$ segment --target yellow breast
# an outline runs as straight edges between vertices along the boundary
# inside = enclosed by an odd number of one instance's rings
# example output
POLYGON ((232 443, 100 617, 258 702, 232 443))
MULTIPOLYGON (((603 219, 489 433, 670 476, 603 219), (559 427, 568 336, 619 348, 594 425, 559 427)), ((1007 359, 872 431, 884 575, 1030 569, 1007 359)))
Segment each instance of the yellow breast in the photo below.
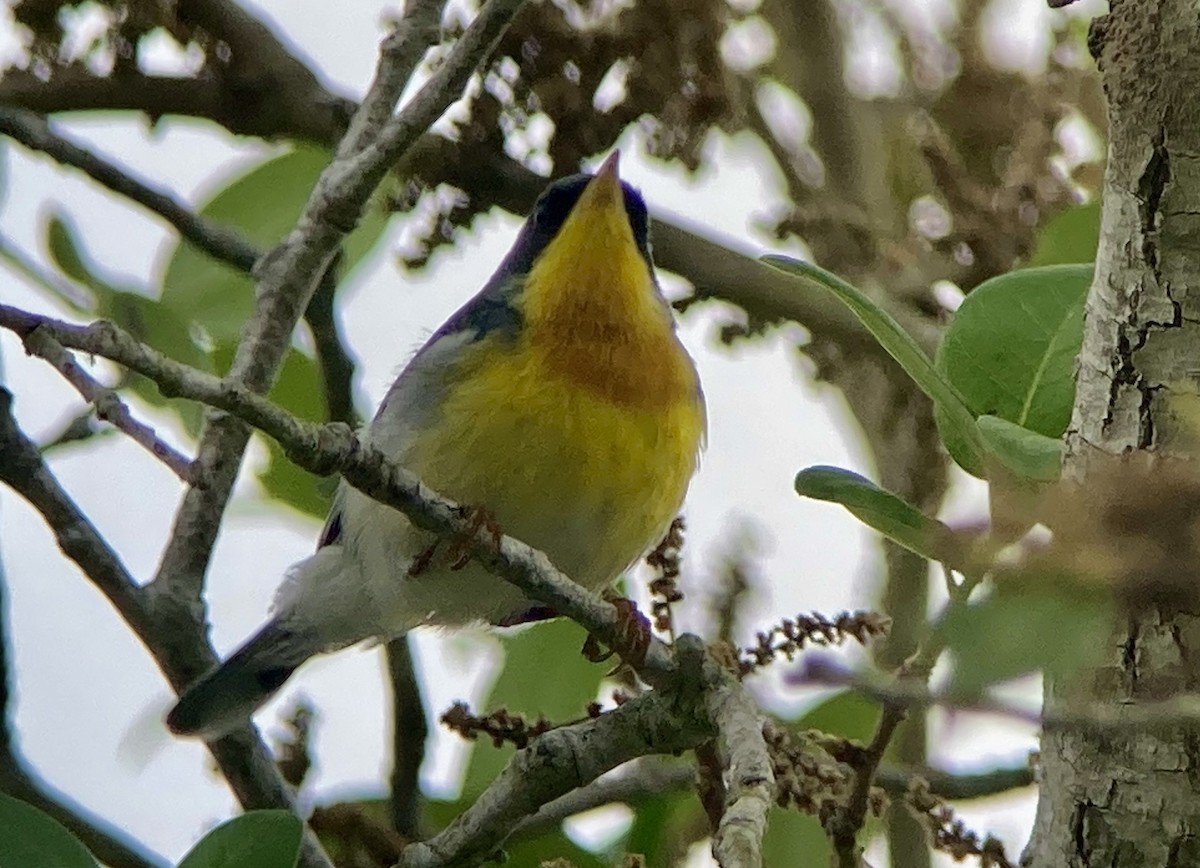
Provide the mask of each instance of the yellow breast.
POLYGON ((511 343, 481 341, 464 352, 456 387, 450 389, 437 422, 412 448, 408 460, 412 469, 436 489, 461 502, 488 506, 504 531, 547 552, 555 564, 585 586, 605 587, 659 538, 680 507, 696 465, 705 426, 703 404, 692 365, 667 324, 657 343, 596 345, 590 338, 549 344, 537 328, 527 328, 511 343))

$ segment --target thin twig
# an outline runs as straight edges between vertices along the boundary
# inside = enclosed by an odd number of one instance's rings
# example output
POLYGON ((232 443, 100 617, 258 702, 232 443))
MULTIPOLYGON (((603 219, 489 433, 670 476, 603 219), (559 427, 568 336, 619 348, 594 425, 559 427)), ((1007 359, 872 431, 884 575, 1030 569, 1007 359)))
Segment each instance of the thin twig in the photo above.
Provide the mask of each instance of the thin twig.
POLYGON ((0 387, 0 480, 26 499, 45 519, 55 533, 59 546, 68 557, 77 564, 139 634, 150 633, 155 626, 147 614, 142 590, 113 549, 108 545, 47 468, 37 447, 17 426, 11 410, 12 394, 0 387))
MULTIPOLYGON (((36 445, 19 429, 11 412, 12 395, 0 387, 0 480, 28 501, 38 511, 54 533, 62 551, 109 600, 153 654, 167 678, 176 679, 181 668, 201 669, 217 663, 211 648, 195 635, 194 618, 183 623, 193 631, 189 634, 177 628, 174 622, 161 620, 158 612, 153 612, 145 590, 136 581, 120 559, 48 469, 36 445), (191 644, 186 644, 189 635, 193 637, 191 644)), ((248 727, 209 746, 233 791, 243 804, 294 809, 291 793, 256 731, 248 727)), ((330 868, 329 862, 311 832, 306 832, 300 863, 305 868, 330 868)))
POLYGON ((860 868, 862 852, 857 843, 857 836, 865 823, 871 802, 871 790, 875 782, 875 775, 894 733, 907 714, 906 707, 900 704, 885 704, 870 743, 860 756, 855 768, 852 787, 846 804, 833 814, 827 828, 839 868, 860 868))
POLYGON ((433 839, 406 847, 398 865, 402 868, 446 868, 481 864, 525 817, 535 814, 539 807, 590 783, 618 765, 648 753, 674 753, 689 749, 715 734, 703 711, 695 707, 711 694, 705 687, 732 683, 737 691, 742 689, 728 672, 724 682, 696 636, 684 635, 679 640, 683 671, 680 692, 650 691, 598 717, 576 724, 556 728, 538 737, 527 749, 519 750, 484 793, 468 809, 433 839))
POLYGON ((576 789, 544 805, 535 813, 523 819, 514 831, 514 835, 534 834, 549 827, 557 825, 571 817, 605 805, 620 803, 636 806, 641 801, 676 790, 680 790, 694 782, 696 770, 690 763, 660 757, 644 757, 632 761, 584 786, 576 789))
POLYGON ((898 682, 890 678, 850 669, 834 659, 819 655, 808 655, 798 671, 787 676, 786 683, 795 684, 850 687, 883 704, 898 704, 912 710, 940 707, 950 710, 996 715, 1026 723, 1046 731, 1069 728, 1115 734, 1157 728, 1200 725, 1200 693, 1181 694, 1161 701, 1120 704, 1092 704, 1075 707, 1063 707, 1044 712, 1004 702, 986 694, 962 695, 933 691, 923 684, 912 680, 898 682))
POLYGON ((108 189, 137 203, 163 218, 196 247, 244 272, 248 273, 262 253, 237 232, 196 214, 171 195, 140 180, 127 168, 119 166, 54 132, 46 120, 28 111, 0 106, 0 132, 27 147, 44 153, 59 163, 79 169, 108 189))
POLYGON ((1030 786, 1035 782, 1034 770, 1029 760, 1002 766, 987 771, 971 773, 951 772, 934 768, 909 768, 881 765, 876 774, 876 782, 888 794, 895 797, 903 796, 909 791, 914 780, 919 778, 926 782, 931 793, 946 800, 961 801, 990 797, 1030 786))
POLYGON ((50 786, 31 771, 12 734, 10 671, 8 660, 8 640, 5 633, 6 615, 4 573, 0 563, 0 791, 36 807, 68 828, 97 857, 112 868, 165 868, 166 861, 110 824, 90 812, 50 786))
MULTIPOLYGON (((349 427, 342 424, 316 425, 296 418, 255 392, 177 362, 143 344, 110 322, 104 320, 82 328, 0 304, 0 327, 11 329, 20 337, 35 329, 44 329, 63 345, 113 360, 157 383, 164 395, 186 397, 225 411, 276 439, 294 463, 321 476, 338 470, 349 483, 372 497, 405 513, 421 529, 463 540, 466 548, 483 566, 564 615, 571 617, 612 649, 622 648, 626 622, 617 606, 569 580, 551 564, 545 555, 508 536, 495 539, 490 529, 475 526, 457 505, 431 491, 411 474, 389 462, 375 447, 360 442, 349 427)), ((661 641, 651 635, 638 673, 654 685, 669 683, 677 670, 671 652, 661 641)))
POLYGON ((850 687, 881 703, 901 704, 910 709, 917 710, 938 706, 957 710, 1001 715, 1035 725, 1042 724, 1041 715, 1035 710, 1001 703, 985 694, 973 697, 955 697, 930 691, 927 686, 913 681, 899 682, 889 677, 853 670, 824 655, 810 655, 803 660, 798 670, 787 675, 784 680, 791 685, 817 685, 850 687))
POLYGON ((116 391, 100 384, 78 364, 72 355, 47 333, 34 329, 23 337, 26 351, 49 362, 80 394, 84 399, 94 406, 98 417, 110 423, 157 458, 185 483, 193 482, 192 463, 189 459, 162 440, 150 426, 135 419, 116 391))
POLYGON ((420 688, 415 674, 409 638, 394 639, 385 646, 392 696, 392 746, 393 766, 390 778, 390 812, 393 829, 408 838, 417 838, 419 831, 421 795, 419 772, 425 756, 425 746, 428 730, 420 688))

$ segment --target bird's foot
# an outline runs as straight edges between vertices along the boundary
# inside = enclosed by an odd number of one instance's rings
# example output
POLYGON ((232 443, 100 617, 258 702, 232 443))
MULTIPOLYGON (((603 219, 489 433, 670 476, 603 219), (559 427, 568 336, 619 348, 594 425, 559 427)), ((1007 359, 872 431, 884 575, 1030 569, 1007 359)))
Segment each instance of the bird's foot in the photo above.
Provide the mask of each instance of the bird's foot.
POLYGON ((603 662, 615 653, 623 660, 638 669, 644 661, 652 638, 652 629, 649 620, 637 608, 635 603, 627 598, 611 596, 606 599, 616 607, 618 614, 618 633, 611 650, 604 650, 597 638, 589 634, 581 652, 590 662, 603 662))
POLYGON ((418 577, 428 571, 432 562, 440 541, 436 540, 415 557, 406 574, 412 578, 418 577))
POLYGON ((448 554, 451 560, 450 569, 454 571, 461 570, 469 561, 471 557, 470 544, 480 531, 485 529, 490 533, 492 545, 498 549, 503 533, 493 514, 484 505, 474 507, 462 507, 467 516, 468 525, 462 533, 451 539, 448 554))

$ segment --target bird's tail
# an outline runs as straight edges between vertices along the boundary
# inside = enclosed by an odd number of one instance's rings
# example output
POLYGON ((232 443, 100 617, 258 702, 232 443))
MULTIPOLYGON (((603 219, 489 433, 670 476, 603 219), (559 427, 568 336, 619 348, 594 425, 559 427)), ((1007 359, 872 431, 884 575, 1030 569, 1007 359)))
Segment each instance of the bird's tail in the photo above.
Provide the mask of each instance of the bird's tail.
POLYGON ((310 657, 327 649, 313 631, 297 630, 276 618, 269 622, 228 659, 188 688, 167 716, 167 725, 176 735, 198 736, 210 739, 223 735, 243 723, 281 687, 298 667, 310 657))

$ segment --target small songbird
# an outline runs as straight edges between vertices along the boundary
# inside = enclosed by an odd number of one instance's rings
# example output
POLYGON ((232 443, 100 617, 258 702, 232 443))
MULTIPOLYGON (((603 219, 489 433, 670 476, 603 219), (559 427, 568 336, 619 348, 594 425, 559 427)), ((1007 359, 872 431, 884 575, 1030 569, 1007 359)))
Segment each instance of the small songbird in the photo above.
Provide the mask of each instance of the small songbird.
MULTIPOLYGON (((704 400, 694 364, 676 335, 673 314, 662 296, 653 270, 646 205, 638 192, 619 178, 617 151, 594 174, 565 177, 546 188, 496 274, 428 340, 394 382, 363 437, 441 494, 467 506, 484 508, 501 531, 546 552, 560 571, 591 590, 605 589, 661 538, 679 509, 697 465, 706 425, 704 400)), ((292 566, 276 597, 273 617, 229 659, 189 688, 166 718, 174 733, 214 738, 245 722, 308 658, 373 638, 388 640, 421 625, 515 624, 552 614, 473 562, 457 563, 451 546, 412 526, 403 514, 342 483, 314 555, 292 566)))

